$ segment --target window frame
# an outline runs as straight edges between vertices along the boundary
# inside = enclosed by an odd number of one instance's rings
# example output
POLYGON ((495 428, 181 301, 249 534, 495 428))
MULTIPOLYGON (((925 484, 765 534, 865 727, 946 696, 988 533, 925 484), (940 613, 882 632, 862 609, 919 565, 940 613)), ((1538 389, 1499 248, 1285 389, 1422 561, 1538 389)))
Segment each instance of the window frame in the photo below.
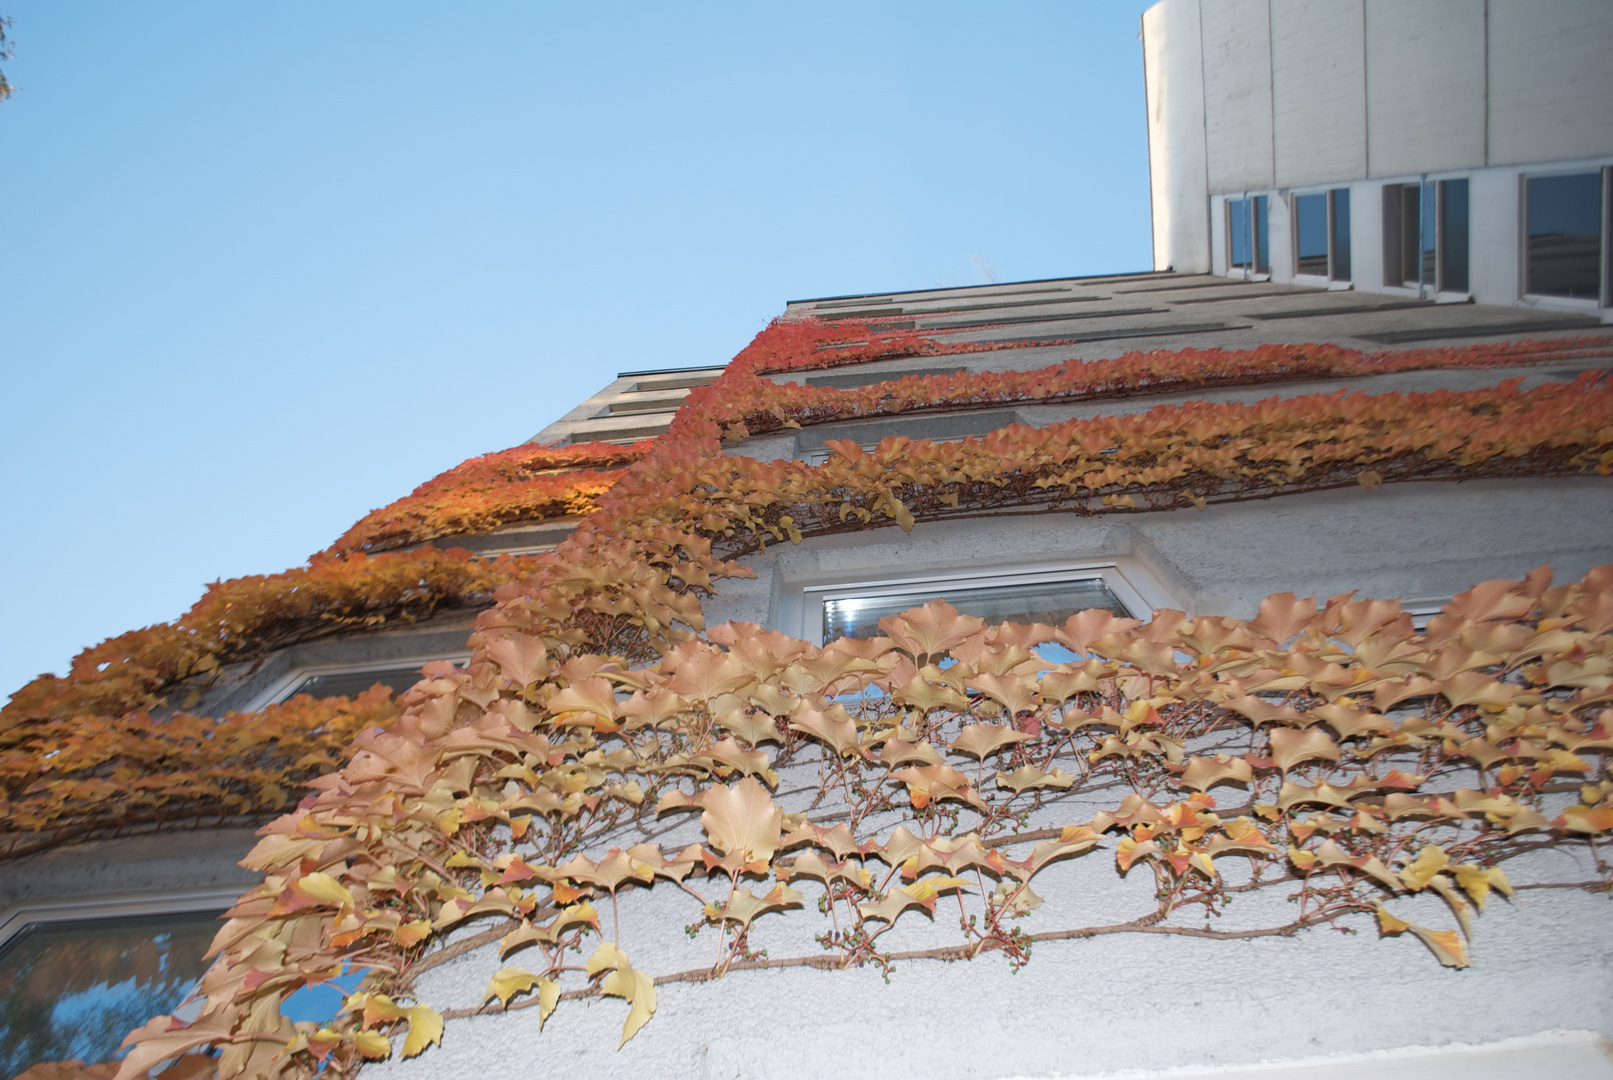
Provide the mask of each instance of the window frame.
POLYGON ((1341 192, 1348 205, 1351 189, 1347 183, 1294 189, 1289 193, 1287 204, 1293 226, 1290 230, 1292 276, 1295 283, 1314 287, 1341 290, 1353 288, 1354 251, 1351 252, 1350 266, 1341 277, 1339 246, 1336 242, 1338 238, 1337 201, 1341 192), (1299 271, 1300 259, 1299 198, 1321 196, 1325 198, 1325 236, 1327 252, 1327 263, 1325 273, 1319 275, 1299 271))
POLYGON ((798 584, 786 590, 780 601, 777 626, 781 632, 823 646, 824 601, 912 595, 915 608, 936 597, 938 587, 990 588, 1072 581, 1099 580, 1137 617, 1147 621, 1159 609, 1173 606, 1173 599, 1146 570, 1127 559, 1095 561, 1035 563, 988 572, 963 570, 842 578, 830 582, 798 584))
POLYGON ((1524 168, 1517 173, 1518 219, 1517 247, 1518 259, 1518 294, 1521 299, 1547 309, 1594 312, 1613 307, 1613 249, 1613 191, 1613 165, 1592 162, 1574 166, 1569 165, 1537 170, 1524 168), (1596 298, 1570 297, 1548 293, 1529 292, 1529 183, 1530 179, 1583 175, 1594 172, 1600 177, 1599 287, 1596 298))
POLYGON ((1245 280, 1271 280, 1270 239, 1270 204, 1273 192, 1245 192, 1235 195, 1223 195, 1226 275, 1230 277, 1240 273, 1245 280), (1245 264, 1234 264, 1233 206, 1239 203, 1247 203, 1249 262, 1245 264), (1260 220, 1263 215, 1266 220, 1263 228, 1260 220), (1261 257, 1263 246, 1265 254, 1264 262, 1261 257))
POLYGON ((232 885, 193 889, 178 889, 153 892, 110 894, 92 897, 59 896, 24 900, 0 911, 0 948, 29 925, 148 915, 176 915, 216 910, 222 913, 235 905, 251 885, 232 885))
POLYGON ((1381 185, 1383 286, 1385 290, 1416 295, 1441 302, 1462 302, 1472 298, 1473 238, 1472 175, 1469 171, 1386 181, 1381 185), (1445 224, 1446 184, 1460 182, 1468 184, 1467 264, 1468 282, 1466 289, 1450 289, 1445 286, 1448 239, 1445 224), (1406 278, 1408 228, 1404 208, 1408 189, 1415 190, 1418 196, 1418 215, 1409 230, 1414 237, 1411 248, 1412 267, 1418 273, 1415 278, 1406 278), (1392 226, 1388 207, 1391 201, 1399 204, 1392 226), (1432 225, 1432 248, 1424 248, 1432 225), (1431 259, 1431 272, 1423 276, 1431 259), (1392 265, 1398 273, 1389 273, 1392 265))
POLYGON ((256 711, 270 705, 280 704, 292 697, 297 687, 308 678, 319 675, 360 674, 385 671, 411 664, 417 668, 431 662, 450 661, 460 668, 473 656, 467 649, 446 654, 409 655, 358 662, 336 662, 298 666, 277 679, 265 689, 248 701, 241 711, 256 711))

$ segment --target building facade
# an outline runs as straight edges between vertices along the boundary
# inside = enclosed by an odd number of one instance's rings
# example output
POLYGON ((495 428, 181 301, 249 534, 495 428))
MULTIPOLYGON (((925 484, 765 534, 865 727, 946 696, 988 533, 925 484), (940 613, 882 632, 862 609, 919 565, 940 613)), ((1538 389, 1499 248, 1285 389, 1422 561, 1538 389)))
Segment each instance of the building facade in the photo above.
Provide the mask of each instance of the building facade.
MULTIPOLYGON (((1613 426, 1583 419, 1605 411, 1609 334, 1608 171, 1613 166, 1613 9, 1602 3, 1164 0, 1144 17, 1156 271, 792 301, 755 344, 726 366, 623 373, 529 444, 473 461, 383 513, 386 523, 324 553, 221 657, 151 678, 143 697, 125 695, 120 666, 137 645, 23 691, 0 721, 0 1075, 108 1076, 41 1063, 106 1059, 124 1031, 166 1014, 158 1065, 191 1050, 175 1075, 212 1075, 184 1034, 191 1028, 280 1037, 263 1056, 222 1059, 248 1076, 1613 1076, 1613 922, 1605 866, 1594 849, 1565 842, 1613 830, 1609 739, 1597 719, 1610 627, 1573 605, 1550 605, 1613 562, 1613 426), (631 802, 619 733, 678 650, 877 650, 891 619, 939 599, 1025 648, 992 637, 1001 668, 912 647, 854 693, 829 693, 812 707, 880 712, 864 692, 893 670, 1009 742, 1043 739, 1056 714, 1081 739, 1080 761, 1135 752, 1153 761, 1154 788, 1119 773, 1024 810, 1027 846, 1077 819, 1099 827, 1096 851, 1038 869, 1036 899, 1013 913, 1035 956, 1008 959, 1006 938, 975 955, 947 945, 959 916, 911 891, 878 952, 827 962, 821 925, 765 914, 735 955, 716 833, 670 802, 622 813, 566 853, 596 884, 557 877, 533 840, 586 800, 631 802), (1303 765, 1377 752, 1373 738, 1406 738, 1406 770, 1459 737, 1478 762, 1428 797, 1475 800, 1475 830, 1516 815, 1516 791, 1534 798, 1540 846, 1509 853, 1516 885, 1479 914, 1460 896, 1413 895, 1409 846, 1382 893, 1398 912, 1472 937, 1420 937, 1358 910, 1284 933, 1258 929, 1290 917, 1283 894, 1234 894, 1239 904, 1159 911, 1161 882, 1187 880, 1116 856, 1164 821, 1116 823, 1121 790, 1167 802, 1187 754, 1209 761, 1216 739, 1137 750, 1148 713, 1186 704, 1145 695, 1125 669, 1137 715, 1018 709, 945 672, 970 663, 995 680, 1030 670, 1078 681, 1077 666, 1113 655, 1152 677, 1193 669, 1214 675, 1214 644, 1170 636, 1182 624, 1260 627, 1286 657, 1272 598, 1313 612, 1369 599, 1407 636, 1364 691, 1340 696, 1369 660, 1337 646, 1300 678, 1240 655, 1237 678, 1270 677, 1249 690, 1243 780, 1227 753, 1214 794, 1230 820, 1312 807, 1266 865, 1279 883, 1304 879, 1331 830, 1414 829, 1419 813, 1373 786, 1295 796, 1303 765), (24 815, 54 782, 103 800, 166 769, 94 761, 53 781, 65 723, 111 731, 131 713, 155 744, 166 723, 264 724, 237 755, 272 757, 302 710, 346 700, 378 683, 398 700, 345 714, 278 775, 312 789, 244 791, 218 773, 194 782, 236 794, 110 828, 87 815, 53 831, 24 815), (579 955, 545 970, 568 996, 552 1018, 533 981, 490 988, 508 925, 456 920, 515 881, 546 905, 593 894, 595 936, 621 943, 633 957, 613 991, 579 955), (410 843, 454 844, 462 820, 500 822, 477 834, 484 847, 412 869, 431 884, 404 985, 384 963, 343 959, 364 918, 401 928, 366 853, 418 814, 410 843), (543 732, 545 753, 376 780, 377 733, 458 701, 445 740, 484 730, 492 709, 543 732), (1122 466, 1127 440, 1191 418, 1175 456, 1238 434, 1247 453, 1221 484, 1176 489, 1171 455, 1122 466), (212 998, 192 996, 218 916, 248 889, 247 919, 286 919, 264 958, 227 953, 215 968, 251 967, 212 998), (1530 733, 1465 735, 1506 713, 1453 687, 1536 678, 1534 697, 1580 710, 1530 733), (1348 413, 1373 460, 1351 457, 1318 472, 1314 446, 1277 428, 1291 408, 1319 430, 1348 413), (700 581, 704 556, 655 549, 657 530, 688 529, 739 572, 700 581), (517 640, 573 666, 491 683, 517 640), (1467 426, 1408 447, 1393 441, 1427 415, 1462 407, 1467 426), (357 793, 389 809, 357 826, 321 803, 357 793), (636 880, 600 885, 608 849, 637 851, 636 880), (1133 619, 1104 646, 1052 628, 1133 619), (960 455, 950 480, 915 481, 909 462, 960 455), (856 476, 863 501, 811 488, 816 475, 856 476), (736 476, 757 484, 718 515, 719 489, 736 476), (1376 719, 1343 721, 1331 705, 1378 701, 1376 719), (1497 415, 1519 418, 1503 454, 1486 424, 1497 415), (622 1039, 625 998, 655 1019, 622 1039), (1546 642, 1504 664, 1496 641, 1546 642), (677 633, 644 646, 653 609, 677 633), (429 1006, 441 1045, 414 1045, 429 1006), (256 830, 297 856, 271 865, 256 830), (1048 461, 1081 459, 1087 477, 1063 477, 1048 461), (364 986, 390 997, 340 1011, 364 986)), ((831 851, 842 869, 805 883, 806 862, 744 871, 836 911, 829 886, 869 890, 853 862, 888 879, 867 896, 871 909, 928 879, 960 907, 1010 894, 923 863, 966 847, 972 809, 1062 774, 1036 768, 997 776, 954 728, 929 744, 861 715, 779 749, 800 725, 803 675, 682 684, 683 708, 733 733, 632 776, 652 788, 666 770, 698 770, 730 791, 773 773, 768 801, 797 836, 849 819, 848 796, 828 793, 823 777, 852 760, 897 771, 957 764, 954 821, 924 813, 931 791, 894 779, 877 830, 831 851), (940 829, 938 844, 897 858, 897 830, 940 829)), ((269 582, 240 588, 236 607, 269 606, 269 582)))
POLYGON ((1596 0, 1434 0, 1426 3, 1235 0, 1164 0, 1143 16, 1156 266, 1417 298, 1580 313, 1586 319, 1609 319, 1609 169, 1613 164, 1613 119, 1603 104, 1613 92, 1613 10, 1596 0))

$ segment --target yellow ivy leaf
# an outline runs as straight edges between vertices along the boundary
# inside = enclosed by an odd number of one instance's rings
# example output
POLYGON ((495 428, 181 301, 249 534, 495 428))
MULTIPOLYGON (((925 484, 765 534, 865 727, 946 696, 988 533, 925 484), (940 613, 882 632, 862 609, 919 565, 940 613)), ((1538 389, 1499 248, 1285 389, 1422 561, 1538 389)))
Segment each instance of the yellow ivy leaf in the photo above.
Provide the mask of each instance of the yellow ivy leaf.
POLYGON ((510 998, 516 994, 528 991, 539 981, 539 977, 530 972, 520 968, 507 967, 499 969, 490 979, 483 1000, 497 996, 502 1004, 507 1005, 510 998))
POLYGON ((390 1056, 391 1052, 390 1041, 378 1032, 372 1031, 361 1031, 355 1036, 354 1043, 356 1048, 363 1057, 370 1059, 384 1059, 390 1056))
POLYGON ((419 1005, 407 1009, 409 1029, 403 1048, 403 1057, 412 1057, 418 1055, 429 1045, 434 1043, 440 1045, 444 1024, 441 1015, 429 1006, 419 1005))

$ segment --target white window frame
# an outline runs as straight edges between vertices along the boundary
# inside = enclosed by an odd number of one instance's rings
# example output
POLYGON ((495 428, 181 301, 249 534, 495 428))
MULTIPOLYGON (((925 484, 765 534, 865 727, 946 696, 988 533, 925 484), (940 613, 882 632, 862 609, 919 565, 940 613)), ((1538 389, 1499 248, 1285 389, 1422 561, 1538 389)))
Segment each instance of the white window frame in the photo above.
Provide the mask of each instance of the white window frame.
POLYGON ((1253 190, 1240 193, 1223 194, 1223 217, 1225 276, 1255 282, 1264 282, 1272 280, 1270 233, 1271 204, 1284 198, 1281 192, 1270 190, 1253 190), (1250 245, 1248 266, 1233 266, 1233 234, 1231 213, 1233 202, 1247 201, 1250 224, 1248 240, 1250 245), (1262 270, 1259 265, 1259 249, 1262 235, 1256 212, 1256 200, 1265 197, 1267 214, 1265 234, 1267 253, 1267 266, 1262 270))
POLYGON ((1336 271, 1335 228, 1335 193, 1342 191, 1348 198, 1351 188, 1346 182, 1291 189, 1287 201, 1287 208, 1292 225, 1290 232, 1292 280, 1294 284, 1333 291, 1351 291, 1354 287, 1354 258, 1352 250, 1352 272, 1350 277, 1341 279, 1333 277, 1336 271), (1323 276, 1299 272, 1299 234, 1297 201, 1301 196, 1324 196, 1326 209, 1327 269, 1323 276))
POLYGON ((780 631, 822 646, 825 600, 911 596, 917 608, 949 587, 974 589, 1099 579, 1137 617, 1146 620, 1159 608, 1175 606, 1172 598, 1144 568, 1128 559, 1106 561, 1034 564, 992 572, 966 571, 902 575, 796 586, 781 596, 778 625, 780 631))
POLYGON ((0 947, 30 925, 147 915, 183 914, 213 910, 224 911, 234 906, 251 885, 232 885, 207 888, 138 893, 109 894, 92 898, 59 897, 28 899, 0 911, 0 947))
POLYGON ((453 653, 395 657, 362 662, 315 664, 300 666, 278 679, 248 702, 241 711, 256 711, 269 705, 281 703, 290 698, 297 686, 310 677, 319 675, 360 674, 389 670, 408 665, 419 667, 431 662, 450 661, 462 667, 472 655, 468 650, 453 653))

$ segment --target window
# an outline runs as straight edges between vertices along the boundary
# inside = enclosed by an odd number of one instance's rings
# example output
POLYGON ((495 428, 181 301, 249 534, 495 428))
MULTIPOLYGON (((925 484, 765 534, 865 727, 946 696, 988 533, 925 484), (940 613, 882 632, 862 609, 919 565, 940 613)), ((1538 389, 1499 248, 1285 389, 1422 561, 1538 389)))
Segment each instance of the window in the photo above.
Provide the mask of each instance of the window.
POLYGON ((1350 281, 1349 190, 1342 188, 1323 192, 1298 195, 1294 201, 1296 256, 1296 273, 1341 281, 1350 281))
MULTIPOLYGON (((92 1063, 113 1059, 125 1034, 154 1016, 172 1012, 185 1001, 209 964, 202 959, 219 927, 219 917, 239 890, 231 888, 229 898, 197 895, 211 907, 194 911, 174 910, 93 917, 61 917, 77 906, 68 900, 54 910, 24 913, 7 925, 23 924, 8 936, 0 927, 0 1076, 12 1076, 38 1063, 76 1058, 92 1063)), ((198 900, 194 898, 172 905, 181 908, 198 900)))
POLYGON ((1244 269, 1246 274, 1257 273, 1269 273, 1268 196, 1260 195, 1251 198, 1227 199, 1229 269, 1244 269))
POLYGON ((1325 277, 1329 274, 1329 257, 1328 198, 1326 193, 1300 195, 1295 198, 1296 246, 1296 271, 1300 274, 1325 277))
POLYGON ((1468 181, 1464 178, 1408 184, 1393 184, 1384 186, 1384 283, 1399 284, 1425 291, 1467 292, 1469 287, 1468 181))
POLYGON ((879 635, 878 620, 942 598, 963 613, 986 619, 993 624, 1004 622, 1060 624, 1081 610, 1104 609, 1122 616, 1146 618, 1169 599, 1141 572, 1130 569, 1124 572, 1111 563, 1085 566, 906 578, 803 588, 798 613, 787 602, 781 606, 781 629, 819 642, 845 637, 864 639, 879 635))
POLYGON ((450 660, 462 664, 469 656, 461 653, 452 657, 434 656, 398 658, 368 662, 301 667, 276 681, 249 701, 245 709, 253 710, 285 701, 300 693, 317 698, 358 695, 378 683, 401 695, 420 681, 422 665, 435 661, 450 660))
POLYGON ((1603 171, 1526 178, 1526 293, 1603 302, 1603 218, 1604 184, 1603 171))

